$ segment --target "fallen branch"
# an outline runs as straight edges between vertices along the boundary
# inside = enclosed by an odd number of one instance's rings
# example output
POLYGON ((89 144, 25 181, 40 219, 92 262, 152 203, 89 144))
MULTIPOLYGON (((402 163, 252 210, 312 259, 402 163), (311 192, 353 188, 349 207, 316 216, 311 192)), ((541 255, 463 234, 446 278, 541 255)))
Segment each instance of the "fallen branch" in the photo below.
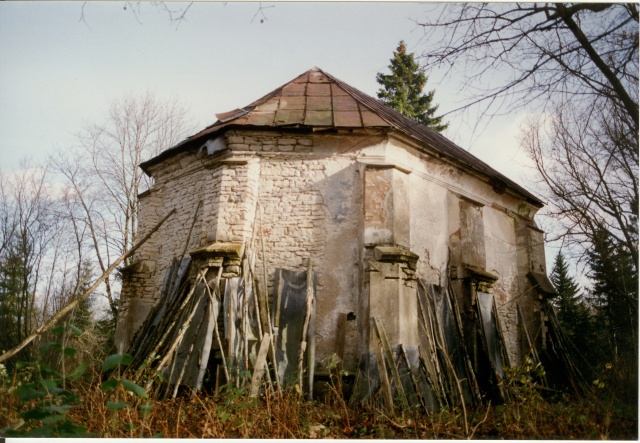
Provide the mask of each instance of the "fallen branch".
POLYGON ((0 362, 7 360, 19 352, 44 331, 53 326, 77 305, 95 291, 100 284, 111 274, 116 267, 129 257, 149 239, 176 210, 173 209, 159 222, 139 241, 128 251, 121 255, 101 276, 98 280, 79 297, 69 302, 66 306, 61 309, 48 321, 37 329, 17 346, 1 355, 0 356, 0 362))
POLYGON ((469 440, 473 439, 473 436, 477 430, 479 426, 486 422, 490 409, 491 405, 490 401, 487 406, 487 409, 484 418, 475 425, 472 430, 470 434, 467 438, 469 440))

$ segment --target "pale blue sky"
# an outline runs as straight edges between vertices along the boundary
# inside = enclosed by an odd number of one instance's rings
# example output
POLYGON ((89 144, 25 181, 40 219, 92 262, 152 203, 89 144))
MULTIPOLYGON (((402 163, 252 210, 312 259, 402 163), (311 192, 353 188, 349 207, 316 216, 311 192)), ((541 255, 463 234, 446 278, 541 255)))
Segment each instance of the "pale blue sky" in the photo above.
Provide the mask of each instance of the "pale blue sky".
MULTIPOLYGON (((244 106, 314 66, 319 67, 374 97, 379 86, 375 80, 376 73, 385 71, 394 50, 401 39, 407 42, 409 50, 419 53, 428 50, 429 41, 421 41, 422 31, 415 23, 427 16, 434 5, 402 2, 304 3, 262 3, 267 19, 263 24, 254 19, 259 3, 194 3, 178 28, 168 20, 168 16, 149 3, 141 5, 138 18, 120 2, 89 2, 84 6, 85 22, 80 21, 83 2, 0 2, 0 169, 17 168, 19 158, 30 156, 36 161, 44 159, 50 151, 70 146, 85 122, 103 121, 110 102, 128 93, 139 94, 151 92, 162 98, 179 98, 188 109, 198 129, 216 121, 215 114, 244 106)), ((444 134, 495 168, 526 186, 520 174, 522 159, 515 139, 522 114, 492 121, 483 134, 473 133, 462 117, 450 117, 451 128, 444 134)), ((437 73, 432 73, 426 89, 436 89, 435 99, 443 112, 458 107, 462 98, 456 77, 441 83, 437 73)), ((171 9, 186 5, 167 3, 171 9)))

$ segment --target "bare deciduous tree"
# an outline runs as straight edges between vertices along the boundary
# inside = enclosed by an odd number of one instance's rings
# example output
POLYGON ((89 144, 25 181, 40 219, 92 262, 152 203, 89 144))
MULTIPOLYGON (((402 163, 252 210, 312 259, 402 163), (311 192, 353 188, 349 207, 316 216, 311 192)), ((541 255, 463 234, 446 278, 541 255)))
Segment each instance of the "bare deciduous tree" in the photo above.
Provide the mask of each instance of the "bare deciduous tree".
POLYGON ((587 296, 594 313, 591 329, 584 332, 590 337, 587 347, 596 348, 594 368, 614 361, 617 396, 634 399, 626 394, 637 387, 638 263, 638 133, 623 116, 627 112, 606 96, 580 105, 567 103, 557 108, 548 121, 534 121, 522 133, 522 144, 533 159, 548 200, 547 210, 553 221, 563 243, 585 265, 592 284, 587 296))
POLYGON ((484 112, 491 115, 506 106, 506 110, 522 107, 529 107, 537 100, 563 102, 573 98, 605 97, 625 111, 625 116, 638 130, 638 8, 636 4, 584 3, 450 3, 437 6, 431 17, 435 17, 419 24, 423 27, 428 48, 423 55, 426 66, 461 70, 465 75, 464 92, 471 94, 471 100, 458 110, 474 105, 481 105, 484 112))
MULTIPOLYGON (((139 164, 181 141, 192 129, 187 122, 187 111, 177 100, 162 101, 148 94, 140 97, 126 96, 111 105, 106 121, 101 124, 88 124, 78 136, 79 146, 74 150, 60 153, 52 159, 56 170, 63 174, 70 189, 69 200, 76 207, 69 209, 76 232, 81 228, 75 224, 84 226, 88 233, 96 263, 101 272, 105 272, 115 256, 119 256, 132 246, 137 230, 138 195, 150 187, 148 177, 138 168, 139 164)), ((106 294, 113 315, 117 315, 117 298, 113 289, 113 279, 105 279, 106 294)))
POLYGON ((624 123, 624 119, 619 118, 619 109, 605 98, 591 102, 591 106, 579 107, 568 104, 558 108, 549 121, 538 120, 531 123, 522 133, 521 143, 534 161, 549 204, 548 212, 561 226, 559 231, 567 244, 582 254, 592 244, 601 231, 608 231, 617 244, 621 244, 635 257, 637 270, 638 241, 638 133, 624 123))
POLYGON ((41 290, 40 284, 45 280, 44 265, 45 257, 53 244, 59 228, 58 220, 53 216, 53 201, 50 188, 46 181, 47 170, 23 162, 20 171, 14 173, 0 172, 0 201, 2 212, 0 216, 2 243, 0 250, 0 332, 4 343, 8 344, 21 340, 29 334, 38 321, 36 297, 41 290))
POLYGON ((78 136, 81 146, 75 159, 90 185, 92 194, 101 205, 103 217, 114 223, 115 231, 107 235, 107 247, 115 247, 117 253, 121 254, 129 248, 136 233, 137 223, 138 194, 149 188, 150 184, 145 174, 138 168, 139 164, 181 141, 191 130, 187 122, 185 109, 176 101, 162 101, 149 94, 141 97, 126 96, 122 100, 112 103, 106 123, 100 124, 91 124, 78 136))
POLYGON ((176 144, 192 129, 186 126, 186 110, 176 101, 161 101, 149 94, 142 97, 126 97, 112 105, 105 123, 88 125, 78 137, 80 143, 77 148, 58 152, 51 160, 49 168, 37 168, 24 162, 18 170, 7 172, 0 171, 0 331, 3 349, 34 338, 33 330, 40 330, 81 295, 85 298, 91 295, 86 289, 95 272, 99 270, 105 282, 106 293, 112 317, 117 315, 117 292, 114 287, 116 277, 109 278, 115 262, 128 258, 137 230, 138 194, 151 186, 138 167, 139 163, 176 144), (49 169, 59 173, 59 177, 51 176, 49 169), (60 176, 65 183, 56 182, 60 176))

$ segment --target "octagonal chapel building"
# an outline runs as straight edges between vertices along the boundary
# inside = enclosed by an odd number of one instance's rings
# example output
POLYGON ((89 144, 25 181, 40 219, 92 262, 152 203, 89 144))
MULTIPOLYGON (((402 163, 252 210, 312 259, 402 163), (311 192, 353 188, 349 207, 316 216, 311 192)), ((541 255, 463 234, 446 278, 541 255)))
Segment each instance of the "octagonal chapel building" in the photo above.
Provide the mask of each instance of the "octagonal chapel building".
POLYGON ((139 197, 139 237, 143 236, 171 209, 177 210, 135 254, 132 263, 122 270, 123 288, 115 341, 121 353, 140 345, 145 328, 167 321, 173 296, 205 281, 218 291, 215 298, 207 297, 192 311, 187 333, 203 351, 193 358, 184 351, 181 358, 200 368, 191 377, 197 387, 220 359, 242 361, 248 369, 255 365, 262 334, 270 330, 280 357, 274 357, 283 382, 296 366, 295 356, 303 341, 307 371, 318 376, 327 372, 326 359, 336 355, 346 371, 364 370, 384 357, 385 341, 396 359, 424 365, 426 373, 437 373, 437 348, 463 346, 466 370, 472 367, 477 377, 515 365, 546 348, 548 338, 544 303, 555 291, 546 276, 543 235, 533 218, 543 204, 537 197, 436 132, 315 67, 245 107, 219 115, 215 123, 139 166, 155 183, 139 197))

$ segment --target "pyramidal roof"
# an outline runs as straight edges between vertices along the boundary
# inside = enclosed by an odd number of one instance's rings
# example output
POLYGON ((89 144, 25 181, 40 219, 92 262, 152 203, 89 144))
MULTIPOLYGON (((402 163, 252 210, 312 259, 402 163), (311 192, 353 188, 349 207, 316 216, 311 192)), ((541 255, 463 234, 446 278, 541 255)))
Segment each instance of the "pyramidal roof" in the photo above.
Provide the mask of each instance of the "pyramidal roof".
POLYGON ((141 164, 143 170, 163 160, 203 142, 222 130, 234 127, 269 128, 336 128, 377 128, 395 129, 427 146, 441 155, 449 158, 489 177, 497 188, 508 187, 522 194, 532 203, 542 207, 542 202, 535 196, 437 132, 422 124, 401 114, 382 102, 360 91, 316 67, 315 67, 243 108, 216 115, 218 119, 215 123, 155 157, 141 164))

